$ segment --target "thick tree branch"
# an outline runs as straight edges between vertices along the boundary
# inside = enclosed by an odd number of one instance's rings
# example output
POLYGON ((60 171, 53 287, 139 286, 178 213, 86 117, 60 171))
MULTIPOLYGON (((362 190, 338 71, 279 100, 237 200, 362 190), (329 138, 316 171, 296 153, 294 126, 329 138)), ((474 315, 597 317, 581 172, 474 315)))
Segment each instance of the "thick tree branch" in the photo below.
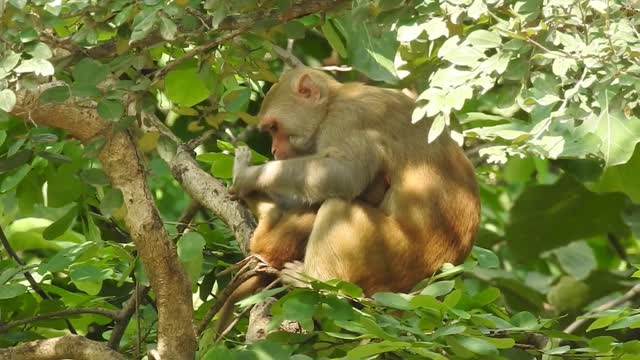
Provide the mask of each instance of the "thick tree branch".
POLYGON ((113 186, 122 192, 127 210, 124 220, 138 251, 153 289, 157 296, 159 321, 158 351, 165 359, 193 359, 196 347, 195 333, 192 324, 192 307, 190 283, 177 257, 176 250, 165 229, 146 181, 145 171, 139 158, 135 141, 128 132, 113 130, 112 124, 100 118, 92 104, 82 108, 83 104, 72 98, 63 103, 41 106, 38 101, 40 91, 44 91, 46 85, 33 94, 23 91, 18 92, 18 101, 12 113, 27 120, 40 124, 64 129, 80 140, 86 142, 103 133, 107 141, 99 156, 105 172, 109 177, 113 186))
POLYGON ((192 199, 211 211, 229 226, 234 233, 243 253, 248 255, 248 243, 256 225, 252 214, 237 202, 230 199, 227 189, 223 182, 214 178, 208 173, 199 167, 193 156, 190 148, 191 144, 182 144, 160 119, 154 116, 146 116, 153 126, 171 142, 171 149, 165 149, 166 145, 160 142, 158 151, 163 159, 168 165, 174 177, 190 195, 192 199), (177 147, 177 152, 173 154, 172 149, 177 147))
POLYGON ((0 359, 21 360, 60 360, 64 359, 85 360, 125 360, 125 357, 101 343, 76 335, 68 335, 61 337, 27 342, 11 348, 0 349, 0 359))
POLYGON ((205 207, 210 210, 226 223, 234 233, 243 253, 248 255, 248 246, 249 240, 255 228, 255 222, 251 213, 237 202, 230 199, 226 186, 220 181, 214 178, 200 167, 193 158, 190 152, 180 146, 176 154, 168 163, 173 175, 194 200, 196 200, 205 207))

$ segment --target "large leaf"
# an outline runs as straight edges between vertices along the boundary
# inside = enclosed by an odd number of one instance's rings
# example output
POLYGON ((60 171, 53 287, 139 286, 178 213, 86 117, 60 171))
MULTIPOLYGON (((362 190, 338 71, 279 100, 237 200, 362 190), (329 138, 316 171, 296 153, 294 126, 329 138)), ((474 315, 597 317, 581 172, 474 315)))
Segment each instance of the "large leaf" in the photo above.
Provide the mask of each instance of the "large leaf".
POLYGON ((629 161, 623 164, 609 167, 606 169, 599 182, 594 186, 594 190, 602 192, 622 192, 628 195, 635 204, 640 204, 640 146, 636 146, 636 149, 633 155, 629 161))
POLYGON ((335 22, 336 26, 346 38, 347 45, 348 59, 355 69, 359 70, 373 80, 379 81, 383 81, 394 84, 398 81, 393 60, 399 44, 396 39, 396 33, 387 29, 383 29, 374 24, 357 22, 345 17, 335 22))
POLYGON ((165 84, 168 98, 172 101, 183 106, 190 107, 204 100, 209 96, 210 92, 203 80, 200 77, 196 61, 189 61, 169 72, 165 78, 165 84))
POLYGON ((203 251, 205 243, 206 243, 203 237, 199 233, 191 231, 181 237, 177 244, 177 252, 180 259, 191 279, 194 283, 199 277, 202 269, 203 257, 203 251))
POLYGON ((523 262, 535 261, 541 253, 567 244, 571 241, 609 232, 619 233, 628 231, 627 226, 623 223, 621 212, 624 206, 624 197, 619 194, 596 194, 589 191, 580 183, 572 177, 566 175, 553 185, 541 185, 528 188, 517 200, 512 209, 511 220, 506 229, 506 237, 510 244, 510 249, 523 262))

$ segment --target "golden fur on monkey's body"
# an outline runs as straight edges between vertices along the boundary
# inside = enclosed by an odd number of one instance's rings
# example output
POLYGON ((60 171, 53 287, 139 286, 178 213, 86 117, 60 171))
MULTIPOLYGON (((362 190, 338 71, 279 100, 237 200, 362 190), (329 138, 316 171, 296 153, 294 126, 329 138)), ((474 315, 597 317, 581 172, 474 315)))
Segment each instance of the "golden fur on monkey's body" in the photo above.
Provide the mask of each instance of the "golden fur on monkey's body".
MULTIPOLYGON (((474 170, 460 147, 444 133, 430 144, 426 138, 432 122, 427 120, 411 124, 414 101, 399 91, 356 83, 342 84, 322 72, 302 67, 286 72, 266 96, 259 115, 261 128, 270 130, 274 143, 273 151, 278 159, 259 166, 248 166, 248 160, 240 161, 235 169, 232 191, 242 198, 250 199, 260 193, 252 206, 260 223, 251 241, 251 250, 277 267, 294 260, 303 259, 302 272, 320 280, 340 279, 358 284, 368 295, 380 291, 408 291, 421 280, 431 275, 447 262, 456 263, 463 261, 471 249, 479 220, 480 204, 474 170), (367 194, 380 178, 384 179, 386 191, 372 201, 366 200, 367 194)), ((242 296, 259 286, 260 280, 237 291, 242 296)))

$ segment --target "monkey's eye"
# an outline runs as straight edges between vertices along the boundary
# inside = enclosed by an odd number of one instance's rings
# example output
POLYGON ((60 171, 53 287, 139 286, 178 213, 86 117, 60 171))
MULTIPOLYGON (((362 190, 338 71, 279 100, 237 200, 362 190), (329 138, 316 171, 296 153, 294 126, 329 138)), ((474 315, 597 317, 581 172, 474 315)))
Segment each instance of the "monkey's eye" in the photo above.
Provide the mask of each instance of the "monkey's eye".
POLYGON ((278 126, 276 122, 272 122, 274 123, 270 123, 266 128, 268 132, 273 133, 277 132, 278 128, 278 126))

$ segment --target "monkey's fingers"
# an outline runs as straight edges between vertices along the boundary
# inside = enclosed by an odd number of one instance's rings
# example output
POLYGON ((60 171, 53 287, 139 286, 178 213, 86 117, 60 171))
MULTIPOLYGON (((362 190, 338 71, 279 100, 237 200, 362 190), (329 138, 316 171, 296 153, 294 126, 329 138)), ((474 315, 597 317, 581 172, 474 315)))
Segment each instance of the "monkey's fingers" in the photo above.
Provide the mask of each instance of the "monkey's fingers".
POLYGON ((311 287, 309 283, 306 278, 304 271, 304 263, 298 261, 291 262, 285 263, 284 268, 280 272, 280 279, 283 284, 292 286, 297 287, 311 287))

